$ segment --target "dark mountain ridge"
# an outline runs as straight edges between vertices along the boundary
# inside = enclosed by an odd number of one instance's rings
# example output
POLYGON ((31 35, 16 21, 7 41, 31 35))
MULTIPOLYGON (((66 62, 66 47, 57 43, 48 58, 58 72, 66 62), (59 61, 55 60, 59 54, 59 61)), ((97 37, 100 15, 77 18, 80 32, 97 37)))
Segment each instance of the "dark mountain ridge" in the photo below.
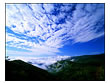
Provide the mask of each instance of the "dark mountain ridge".
POLYGON ((47 68, 49 69, 47 71, 36 67, 30 64, 20 60, 8 61, 7 59, 5 62, 5 74, 6 78, 5 76, 6 81, 65 81, 63 80, 68 81, 88 81, 86 80, 91 81, 104 81, 105 79, 105 54, 100 54, 98 55, 90 55, 78 56, 72 57, 68 59, 60 61, 57 62, 51 65, 50 64, 47 68))
POLYGON ((30 64, 20 60, 8 61, 6 59, 5 64, 5 74, 6 78, 5 76, 6 81, 36 81, 37 80, 38 81, 43 80, 44 81, 49 80, 53 80, 53 76, 45 70, 41 69, 30 64))

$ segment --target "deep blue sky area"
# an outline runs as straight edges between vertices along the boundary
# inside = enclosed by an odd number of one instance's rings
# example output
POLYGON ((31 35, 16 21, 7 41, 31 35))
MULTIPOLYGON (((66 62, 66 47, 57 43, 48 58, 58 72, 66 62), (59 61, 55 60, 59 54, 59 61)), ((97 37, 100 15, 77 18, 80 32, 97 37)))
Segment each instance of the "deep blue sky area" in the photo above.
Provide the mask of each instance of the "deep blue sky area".
POLYGON ((97 39, 95 39, 85 43, 77 43, 73 45, 65 45, 62 50, 62 48, 61 47, 61 51, 63 51, 63 54, 73 56, 86 55, 91 55, 105 53, 105 39, 104 38, 106 37, 103 36, 97 39))
POLYGON ((64 3, 58 4, 59 3, 55 4, 6 4, 6 51, 6 55, 14 58, 19 57, 41 57, 66 56, 74 56, 85 55, 100 54, 105 52, 105 12, 104 7, 105 7, 103 3, 97 4, 93 3, 93 4, 86 3, 80 4, 74 4, 76 3, 70 4, 64 3))

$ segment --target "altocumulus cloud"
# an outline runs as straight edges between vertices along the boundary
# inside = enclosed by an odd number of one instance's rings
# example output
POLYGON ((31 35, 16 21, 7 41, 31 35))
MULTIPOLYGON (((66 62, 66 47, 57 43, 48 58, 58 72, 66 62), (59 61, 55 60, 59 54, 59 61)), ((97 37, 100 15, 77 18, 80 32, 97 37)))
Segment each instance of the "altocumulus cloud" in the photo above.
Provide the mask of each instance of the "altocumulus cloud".
MULTIPOLYGON (((70 40, 72 44, 81 42, 79 43, 87 42, 94 39, 98 38, 104 35, 104 4, 6 4, 6 46, 11 47, 13 47, 27 50, 30 52, 26 52, 16 51, 15 53, 23 54, 32 55, 44 55, 42 54, 49 55, 57 55, 55 54, 62 52, 58 49, 61 48, 68 43, 66 42, 70 40)), ((13 51, 12 53, 12 50, 8 50, 7 53, 12 54, 15 52, 13 51)))

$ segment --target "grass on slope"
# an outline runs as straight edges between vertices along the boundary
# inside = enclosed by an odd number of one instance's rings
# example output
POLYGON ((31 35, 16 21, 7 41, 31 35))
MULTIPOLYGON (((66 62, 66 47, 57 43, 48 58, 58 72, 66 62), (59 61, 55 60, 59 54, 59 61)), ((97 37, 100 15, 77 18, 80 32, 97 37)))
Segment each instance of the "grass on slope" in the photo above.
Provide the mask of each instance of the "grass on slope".
MULTIPOLYGON (((88 81, 86 80, 91 81, 96 81, 100 80, 101 81, 105 80, 105 58, 104 54, 100 54, 102 55, 88 55, 75 57, 75 58, 74 62, 72 62, 68 60, 60 61, 54 64, 50 65, 50 68, 48 69, 52 69, 53 67, 53 71, 54 73, 52 74, 57 75, 55 76, 59 79, 57 80, 66 80, 70 81, 68 80, 81 81, 88 81), (57 63, 58 65, 59 63, 63 65, 58 67, 57 63), (54 67, 56 66, 57 68, 54 67), (59 69, 61 70, 56 70, 59 69), (59 68, 60 67, 62 68, 59 68)), ((52 70, 51 71, 52 73, 52 70)))
POLYGON ((20 60, 8 61, 6 59, 5 64, 5 77, 6 75, 5 80, 8 81, 52 81, 50 80, 55 81, 62 81, 60 80, 65 81, 104 81, 105 79, 105 55, 103 54, 99 55, 89 55, 73 57, 74 61, 66 60, 59 61, 54 64, 53 64, 49 66, 49 70, 50 72, 47 71, 36 67, 30 64, 24 62, 20 60))
POLYGON ((5 64, 5 77, 6 75, 5 80, 8 81, 31 81, 38 80, 36 81, 41 80, 43 81, 48 80, 53 80, 53 76, 51 74, 44 70, 36 67, 30 64, 24 62, 20 60, 8 61, 6 59, 5 64))

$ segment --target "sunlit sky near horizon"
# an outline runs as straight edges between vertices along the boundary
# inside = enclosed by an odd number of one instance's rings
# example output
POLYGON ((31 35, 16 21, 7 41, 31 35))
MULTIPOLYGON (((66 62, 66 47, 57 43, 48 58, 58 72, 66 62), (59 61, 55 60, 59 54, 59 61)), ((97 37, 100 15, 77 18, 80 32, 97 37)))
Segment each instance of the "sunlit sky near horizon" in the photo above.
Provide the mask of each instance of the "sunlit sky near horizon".
POLYGON ((60 4, 56 3, 58 4, 6 4, 6 55, 10 57, 41 57, 66 56, 70 56, 87 55, 104 53, 105 49, 105 30, 104 32, 105 24, 105 19, 104 4, 100 3, 101 4, 69 4, 60 4))

